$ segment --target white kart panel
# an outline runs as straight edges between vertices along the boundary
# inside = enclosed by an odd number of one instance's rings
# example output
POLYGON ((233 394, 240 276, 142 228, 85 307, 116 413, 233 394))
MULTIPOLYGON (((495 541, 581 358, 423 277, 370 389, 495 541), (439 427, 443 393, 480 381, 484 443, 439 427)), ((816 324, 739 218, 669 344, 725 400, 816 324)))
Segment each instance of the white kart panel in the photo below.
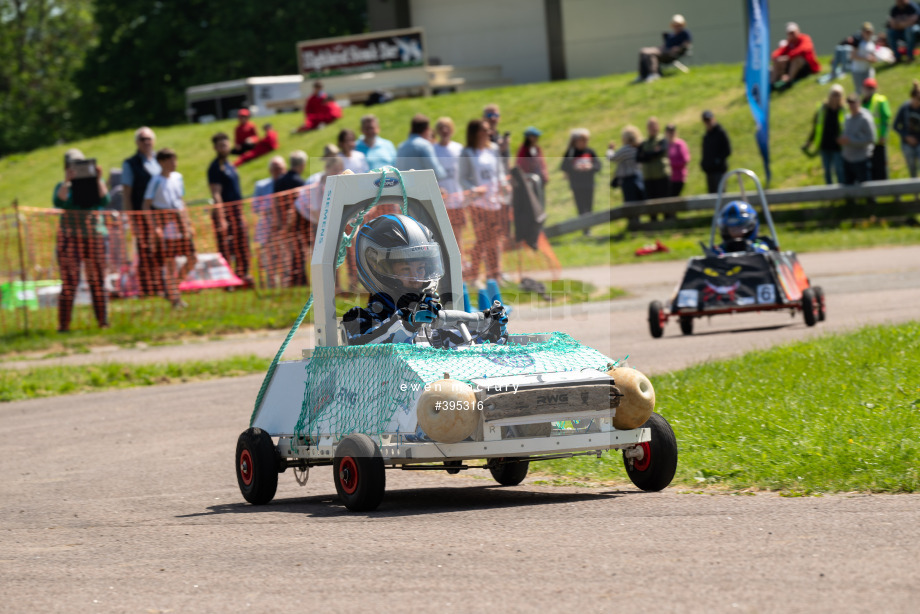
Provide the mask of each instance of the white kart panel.
POLYGON ((261 428, 273 436, 293 433, 301 412, 306 384, 306 366, 309 360, 279 362, 261 404, 252 426, 261 428))

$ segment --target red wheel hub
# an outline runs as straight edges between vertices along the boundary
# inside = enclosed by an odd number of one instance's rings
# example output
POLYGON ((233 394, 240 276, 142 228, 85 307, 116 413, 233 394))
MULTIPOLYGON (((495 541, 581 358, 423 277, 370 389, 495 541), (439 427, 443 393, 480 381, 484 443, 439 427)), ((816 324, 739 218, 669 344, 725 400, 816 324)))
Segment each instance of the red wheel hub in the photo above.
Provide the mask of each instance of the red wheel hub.
POLYGON ((347 494, 352 494, 357 490, 358 484, 358 470, 356 461, 351 457, 342 457, 339 468, 339 480, 343 491, 347 494))
POLYGON ((252 459, 249 450, 244 449, 240 455, 239 464, 240 473, 243 483, 248 486, 253 482, 253 472, 252 459))
POLYGON ((644 442, 639 444, 639 445, 643 451, 643 455, 642 459, 634 459, 633 464, 634 471, 645 471, 649 468, 651 459, 651 451, 649 442, 644 442))
POLYGON ((662 329, 667 324, 668 316, 664 309, 662 309, 659 313, 659 324, 662 329))

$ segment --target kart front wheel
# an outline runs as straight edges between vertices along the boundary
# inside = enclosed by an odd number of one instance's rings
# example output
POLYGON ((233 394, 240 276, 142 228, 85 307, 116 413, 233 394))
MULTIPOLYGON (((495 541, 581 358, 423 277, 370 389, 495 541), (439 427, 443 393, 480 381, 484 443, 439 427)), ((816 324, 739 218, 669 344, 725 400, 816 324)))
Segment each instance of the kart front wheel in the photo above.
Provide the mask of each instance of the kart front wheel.
POLYGON ((654 338, 660 338, 663 334, 663 328, 667 318, 662 305, 661 301, 653 301, 649 304, 648 319, 651 336, 654 338))
POLYGON ((518 461, 516 462, 510 462, 499 464, 490 464, 489 469, 492 476, 501 486, 515 486, 521 483, 527 475, 529 468, 529 461, 518 461))
POLYGON ((815 292, 812 288, 806 288, 802 294, 802 308, 805 324, 809 327, 814 326, 818 320, 819 316, 818 309, 818 303, 815 292))
POLYGON ((366 434, 350 434, 341 440, 336 448, 333 463, 333 474, 336 491, 348 510, 358 512, 373 511, 381 504, 385 490, 385 467, 378 445, 366 434))
POLYGON ((279 469, 279 459, 273 442, 269 434, 258 428, 249 428, 239 436, 236 451, 236 473, 240 490, 245 500, 254 505, 263 505, 269 503, 275 495, 277 488, 279 469))
POLYGON ((651 432, 651 440, 639 445, 643 453, 639 457, 629 456, 624 452, 623 459, 627 474, 634 485, 642 490, 651 492, 663 490, 671 483, 676 471, 678 455, 678 450, 675 435, 669 423, 660 414, 653 413, 641 428, 649 428, 651 432))
POLYGON ((693 329, 694 323, 692 317, 680 317, 679 321, 682 334, 688 336, 693 334, 693 329))

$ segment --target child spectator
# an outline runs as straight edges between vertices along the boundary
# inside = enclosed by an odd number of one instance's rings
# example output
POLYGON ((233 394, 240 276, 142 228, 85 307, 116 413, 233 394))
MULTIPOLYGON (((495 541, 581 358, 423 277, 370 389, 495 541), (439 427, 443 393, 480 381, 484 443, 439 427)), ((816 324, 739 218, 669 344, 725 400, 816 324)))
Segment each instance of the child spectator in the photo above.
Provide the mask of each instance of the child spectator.
POLYGON ((611 187, 619 186, 622 192, 624 203, 645 200, 645 190, 642 176, 639 171, 637 155, 641 137, 639 130, 634 126, 626 126, 621 133, 622 146, 617 150, 613 141, 609 144, 606 157, 613 163, 617 164, 613 179, 611 183, 611 187))
POLYGON ((157 152, 156 158, 161 168, 161 174, 152 178, 146 189, 144 207, 145 211, 152 211, 155 242, 153 251, 157 269, 161 274, 166 298, 176 310, 184 308, 188 305, 180 298, 178 286, 194 268, 197 262, 197 256, 193 241, 194 233, 184 201, 184 184, 182 175, 175 170, 177 166, 177 155, 172 149, 164 148, 157 152), (183 256, 187 259, 182 267, 178 268, 176 257, 183 256))
POLYGON ((665 137, 671 170, 669 195, 673 197, 680 195, 686 182, 687 174, 687 169, 690 159, 689 149, 685 141, 677 136, 677 127, 673 124, 668 124, 665 130, 665 137))
POLYGON ((915 179, 918 175, 918 163, 920 163, 920 82, 914 79, 910 94, 910 99, 900 106, 893 125, 895 131, 901 136, 901 148, 911 177, 915 179))

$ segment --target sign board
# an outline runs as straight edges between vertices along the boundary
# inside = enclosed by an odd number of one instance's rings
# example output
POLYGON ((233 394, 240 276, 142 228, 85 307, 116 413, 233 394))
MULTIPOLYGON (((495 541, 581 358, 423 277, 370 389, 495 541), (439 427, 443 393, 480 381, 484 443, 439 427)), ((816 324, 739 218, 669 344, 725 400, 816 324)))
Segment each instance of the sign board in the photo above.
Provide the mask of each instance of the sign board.
POLYGON ((361 35, 321 39, 301 42, 297 44, 298 65, 301 73, 306 78, 312 78, 405 68, 413 68, 425 66, 427 61, 423 40, 423 31, 419 28, 377 32, 361 35))

